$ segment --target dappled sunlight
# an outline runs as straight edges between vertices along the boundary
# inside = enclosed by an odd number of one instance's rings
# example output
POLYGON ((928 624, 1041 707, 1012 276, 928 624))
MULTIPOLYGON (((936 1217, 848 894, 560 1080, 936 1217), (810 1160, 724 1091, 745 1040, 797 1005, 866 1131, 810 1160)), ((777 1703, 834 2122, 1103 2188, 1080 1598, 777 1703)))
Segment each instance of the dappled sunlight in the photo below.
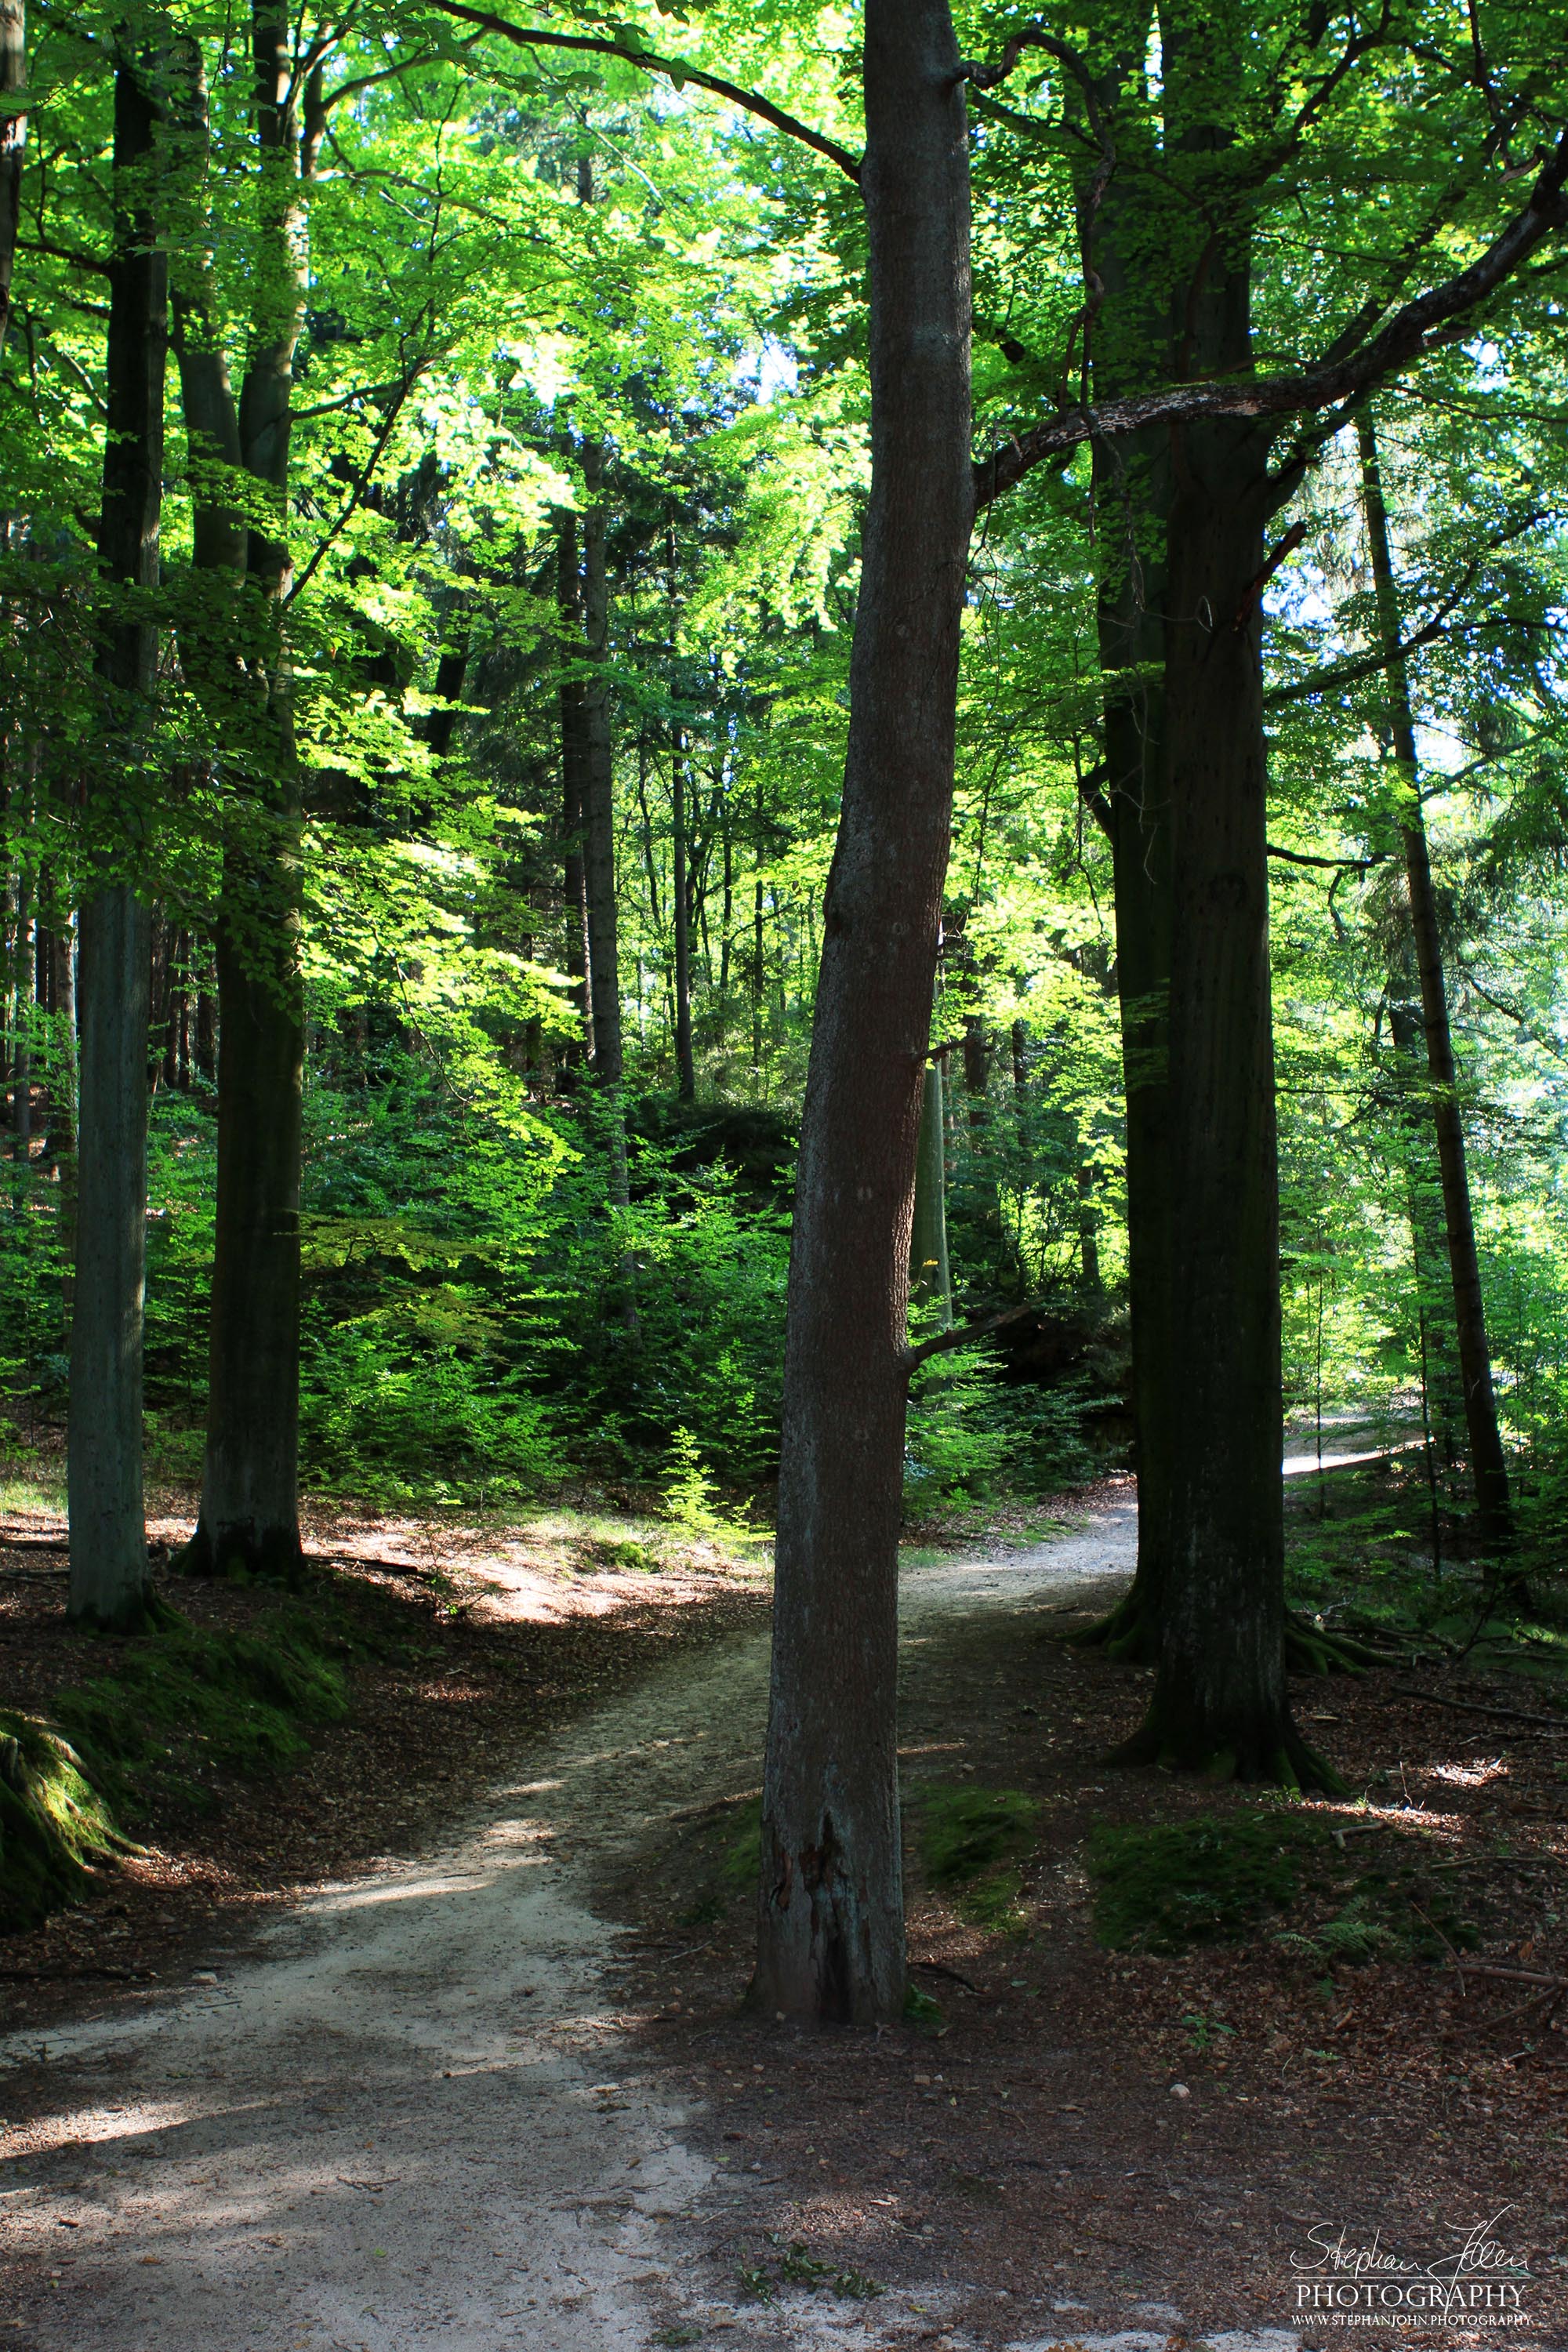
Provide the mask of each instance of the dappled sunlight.
POLYGON ((1422 1767, 1422 1777, 1468 1787, 1481 1787, 1493 1780, 1508 1777, 1510 1768, 1505 1759, 1496 1758, 1488 1759, 1468 1759, 1463 1762, 1431 1764, 1422 1767))

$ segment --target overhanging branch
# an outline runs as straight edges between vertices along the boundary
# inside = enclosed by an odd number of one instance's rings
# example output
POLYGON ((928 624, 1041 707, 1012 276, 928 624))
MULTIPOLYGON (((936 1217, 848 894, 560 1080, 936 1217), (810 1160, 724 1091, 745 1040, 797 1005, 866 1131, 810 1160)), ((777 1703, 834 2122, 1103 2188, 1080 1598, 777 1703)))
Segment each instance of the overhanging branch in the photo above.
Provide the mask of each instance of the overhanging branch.
POLYGON ((1007 1326, 1038 1310, 1043 1301, 1034 1300, 1022 1305, 935 1335, 901 1353, 900 1363, 906 1373, 910 1373, 921 1364, 936 1356, 968 1345, 977 1339, 1007 1326))
POLYGON ((974 465, 976 506, 982 509, 1040 461, 1062 455, 1087 440, 1134 432, 1153 425, 1295 415, 1357 400, 1429 351, 1455 339, 1468 317, 1506 281, 1547 238, 1568 224, 1568 132, 1564 132, 1526 203, 1471 267, 1402 306, 1380 332, 1349 355, 1316 364, 1293 376, 1180 384, 1100 404, 1064 408, 974 465))
POLYGON ((557 32, 542 27, 522 27, 486 10, 463 5, 463 0, 434 0, 439 12, 522 47, 549 48, 616 57, 642 71, 665 76, 679 89, 688 82, 723 98, 829 160, 858 185, 859 160, 844 147, 797 120, 765 98, 679 58, 667 58, 607 37, 557 32))

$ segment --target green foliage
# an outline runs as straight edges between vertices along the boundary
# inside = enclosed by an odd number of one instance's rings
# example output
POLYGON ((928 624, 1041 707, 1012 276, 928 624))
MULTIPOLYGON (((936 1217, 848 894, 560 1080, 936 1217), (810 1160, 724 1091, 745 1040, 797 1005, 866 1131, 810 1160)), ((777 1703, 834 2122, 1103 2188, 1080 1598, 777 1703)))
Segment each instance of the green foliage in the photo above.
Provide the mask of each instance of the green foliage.
POLYGON ((1237 1939, 1248 1934, 1268 1911, 1285 1907, 1296 1898, 1305 1879, 1322 1870, 1331 1843, 1327 1826, 1312 1817, 1270 1806, 1137 1828, 1098 1822, 1090 1834, 1088 1860, 1094 1885, 1094 1926, 1099 1941, 1111 1948, 1176 1952, 1193 1944, 1237 1939))
POLYGON ((775 2301, 782 2291, 796 2287, 814 2294, 825 2289, 847 2301, 861 2302, 874 2299, 885 2292, 879 2284, 867 2274, 854 2268, 838 2268, 831 2262, 813 2254, 805 2240, 786 2240, 775 2233, 771 2243, 779 2250, 771 2260, 766 2257, 743 2264, 737 2274, 743 2298, 766 2304, 775 2301))
POLYGON ((310 1727, 342 1718, 349 1705, 343 1662, 355 1646, 324 1593, 314 1605, 266 1612, 248 1632, 206 1633, 168 1610, 156 1631, 120 1643, 112 1670, 57 1693, 47 1722, 0 1710, 0 1934, 26 1927, 87 1890, 92 1867, 127 1850, 119 1822, 141 1822, 172 1807, 207 1811, 216 1801, 222 1776, 266 1777, 286 1769, 308 1751, 310 1727))
POLYGON ((1029 1848, 1038 1814, 1037 1801, 1020 1792, 964 1786, 932 1786, 920 1790, 920 1854, 929 1883, 951 1894, 963 1916, 992 1932, 1021 1935, 1028 1923, 1022 1903, 1022 1878, 1016 1864, 1029 1848))
POLYGON ((0 1708, 0 1934, 17 1932, 33 1926, 62 1904, 78 1899, 92 1883, 92 1866, 112 1859, 127 1846, 104 1801, 85 1773, 80 1758, 50 1726, 12 1710, 0 1708))
POLYGON ((704 1467, 697 1441, 690 1429, 681 1426, 674 1432, 670 1450, 670 1465, 663 1488, 665 1512, 675 1526, 690 1535, 710 1538, 721 1531, 724 1522, 714 1506, 715 1488, 704 1467))
POLYGON ((944 2013, 939 2002, 929 1993, 911 1979, 906 1986, 902 2013, 907 2021, 926 2032, 940 2032, 944 2023, 944 2013))

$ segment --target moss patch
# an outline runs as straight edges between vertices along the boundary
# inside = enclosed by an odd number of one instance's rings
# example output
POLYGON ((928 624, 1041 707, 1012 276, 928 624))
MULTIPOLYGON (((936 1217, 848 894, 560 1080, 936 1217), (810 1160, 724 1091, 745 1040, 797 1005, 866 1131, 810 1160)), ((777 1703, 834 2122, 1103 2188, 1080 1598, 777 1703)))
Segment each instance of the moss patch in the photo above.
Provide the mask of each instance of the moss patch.
POLYGON ((1296 1924, 1274 1932, 1275 1946, 1312 1966, 1331 1969, 1381 1958, 1437 1960, 1479 1942, 1487 1903, 1476 1889, 1460 1890, 1432 1868, 1433 1849, 1417 1834, 1384 1841, 1377 1857, 1362 1859, 1335 1843, 1332 1822, 1281 1805, 1259 1806, 1146 1827, 1097 1826, 1090 1834, 1088 1861, 1094 1885, 1094 1926, 1099 1941, 1112 1949, 1175 1952, 1194 1945, 1242 1940, 1274 1914, 1294 1906, 1302 1914, 1296 1924))
POLYGON ((1022 1907, 1022 1878, 1017 1865, 1032 1841, 1039 1809, 1037 1801, 1019 1791, 936 1785, 920 1791, 920 1855, 929 1885, 952 1894, 963 1916, 994 1932, 1020 1933, 1026 1923, 1022 1907))
POLYGON ((348 1712, 349 1696, 342 1658, 352 1648, 325 1597, 321 1613, 281 1609, 243 1633, 207 1633, 171 1611, 156 1631, 121 1644, 112 1671, 57 1693, 48 1722, 0 1712, 0 1933, 23 1929, 87 1890, 92 1866, 126 1849, 118 1822, 137 1823, 169 1807, 210 1811, 221 1775, 257 1777, 284 1769, 308 1752, 307 1726, 339 1719, 348 1712))
POLYGON ((1194 1944, 1232 1940, 1247 1935, 1269 1911, 1284 1908, 1298 1897, 1304 1879, 1325 1870, 1331 1849, 1330 1831, 1313 1817, 1268 1807, 1136 1828, 1098 1823, 1090 1834, 1088 1860, 1094 1885, 1094 1926, 1099 1941, 1110 1948, 1174 1952, 1194 1944))
POLYGON ((63 1903, 77 1899, 91 1883, 92 1865, 121 1851, 124 1844, 98 1791, 90 1785, 73 1749, 44 1723, 9 1710, 0 1710, 0 1933, 17 1932, 33 1926, 63 1903))
POLYGON ((201 1632, 179 1616, 154 1635, 127 1643, 113 1672, 58 1694, 54 1718, 73 1742, 91 1779, 119 1812, 134 1819, 170 1801, 205 1809, 216 1801, 210 1776, 226 1771, 250 1777, 283 1769, 309 1751, 304 1725, 339 1719, 347 1712, 348 1692, 342 1667, 325 1653, 334 1634, 302 1610, 289 1610, 260 1620, 254 1631, 228 1635, 201 1632))

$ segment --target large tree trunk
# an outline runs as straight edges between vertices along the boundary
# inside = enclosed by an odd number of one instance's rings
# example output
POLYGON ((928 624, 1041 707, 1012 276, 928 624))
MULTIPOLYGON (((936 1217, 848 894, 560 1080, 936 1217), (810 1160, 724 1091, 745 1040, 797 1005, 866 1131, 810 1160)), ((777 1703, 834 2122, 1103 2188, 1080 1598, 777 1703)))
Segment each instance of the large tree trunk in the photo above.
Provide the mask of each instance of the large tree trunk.
POLYGON ((216 935, 219 1001, 218 1159, 206 1451, 200 1519, 183 1562, 193 1572, 253 1571, 292 1576, 302 1558, 298 1519, 299 1231, 304 1022, 300 956, 301 805, 284 613, 293 573, 285 536, 294 355, 304 318, 307 269, 300 100, 292 78, 289 18, 269 0, 258 0, 252 21, 258 141, 258 260, 251 347, 237 414, 238 463, 266 495, 270 520, 248 528, 245 555, 247 582, 258 599, 259 647, 248 682, 250 788, 232 814, 216 935))
POLYGON ((1420 778, 1407 670, 1400 653, 1401 621, 1372 415, 1363 409, 1357 420, 1365 515, 1386 677, 1389 726, 1405 793, 1400 819, 1439 1166, 1458 1348, 1471 1465, 1483 1541, 1504 1546, 1512 1537, 1509 1481, 1496 1404, 1442 960, 1440 933, 1420 794, 1420 778))
POLYGON ((913 1176, 951 813, 959 627, 973 504, 970 446, 969 184, 964 102, 947 0, 867 0, 865 42, 867 151, 859 177, 868 228, 872 470, 851 663, 851 705, 842 814, 825 907, 823 948, 804 1116, 790 1269, 770 1712, 764 1779, 756 2001, 795 2018, 868 2023, 900 2014, 905 1981, 897 1746, 897 1561, 907 1388, 905 1352, 913 1176))
POLYGON ((584 766, 584 785, 589 972, 595 1078, 602 1088, 618 1087, 624 1072, 618 959, 613 752, 606 670, 609 634, 609 596, 606 559, 602 447, 590 440, 583 446, 584 485, 590 502, 584 519, 584 623, 587 654, 594 667, 583 698, 584 766))
MULTIPOLYGON (((567 1068, 577 1068, 592 1055, 594 1044, 593 1012, 589 981, 590 950, 585 850, 587 811, 587 734, 584 680, 578 675, 563 675, 559 688, 562 758, 563 866, 565 917, 564 969, 571 984, 571 999, 580 1024, 581 1041, 569 1044, 563 1057, 567 1068)), ((583 617, 576 516, 569 510, 561 513, 557 526, 557 591, 561 651, 574 666, 582 658, 583 617)))
POLYGON ((1253 589, 1263 566, 1266 444, 1245 426, 1220 425, 1184 430, 1170 529, 1161 788, 1172 814, 1173 921, 1169 1027, 1171 1375, 1182 1398, 1180 1438, 1168 1461, 1169 1511, 1160 1606, 1159 1669, 1149 1717, 1130 1753, 1244 1777, 1317 1783, 1325 1776, 1291 1726, 1285 1685, 1278 1201, 1268 925, 1265 742, 1262 727, 1259 618, 1253 589))
POLYGON ((679 1095, 683 1101, 694 1101, 696 1089, 691 1017, 690 949, 690 893, 689 844, 689 767, 684 730, 678 724, 671 732, 672 794, 671 896, 674 939, 674 1035, 679 1095))
MULTIPOLYGON (((1111 845, 1124 1087, 1129 1300, 1138 1502, 1138 1551, 1133 1586, 1113 1611, 1084 1637, 1126 1657, 1154 1658, 1170 1523, 1170 1485, 1179 1435, 1174 1407, 1181 1376, 1173 1350, 1169 1027, 1173 912, 1172 812, 1159 762, 1166 719, 1163 680, 1167 581, 1163 541, 1170 488, 1165 448, 1142 440, 1115 462, 1097 458, 1097 498, 1116 558, 1099 601, 1099 642, 1105 696, 1105 785, 1092 803, 1111 845), (1144 530, 1152 519, 1159 545, 1149 544, 1144 530), (1136 494, 1135 521, 1123 510, 1136 494)), ((1108 256, 1103 266, 1113 287, 1117 281, 1108 256)))
POLYGON ((944 1326, 952 1321, 952 1287, 947 1234, 944 1086, 942 1056, 934 1056, 928 1062, 923 1081, 912 1209, 910 1263, 911 1302, 934 1309, 944 1326))
MULTIPOLYGON (((1168 884, 1159 845, 1131 891, 1144 899, 1128 932, 1148 962, 1121 975, 1122 993, 1147 992, 1146 1066, 1153 1075, 1142 1173, 1163 1195, 1139 1191, 1132 1132, 1142 1119, 1130 1102, 1130 1209, 1153 1240, 1145 1319, 1154 1327, 1138 1370, 1141 1476, 1152 1478, 1159 1667, 1148 1717, 1127 1754, 1237 1775, 1321 1785, 1332 1780, 1293 1729, 1286 1691, 1278 1187, 1270 994, 1260 605, 1265 527, 1278 499, 1268 477, 1270 429, 1223 422, 1177 427, 1151 474, 1152 520, 1163 515, 1164 576, 1142 604, 1163 615, 1158 719, 1141 814, 1168 835, 1168 884), (1163 1053, 1157 1027, 1164 954, 1170 980, 1163 1053)), ((1122 231, 1122 250, 1166 253, 1165 367, 1196 376, 1239 374, 1251 366, 1249 223, 1229 196, 1224 156, 1233 148, 1242 68, 1233 23, 1192 5, 1162 10, 1163 146, 1173 169, 1215 192, 1221 213, 1172 207, 1163 182, 1140 177, 1119 198, 1157 208, 1122 231)), ((1131 350, 1137 350, 1148 300, 1130 274, 1131 350)), ((1117 859, 1120 957, 1124 866, 1117 859)))
MULTIPOLYGON (((142 1475, 142 1343, 145 1254, 150 936, 148 908, 125 874, 135 831, 132 792, 116 800, 110 784, 101 836, 92 845, 110 878, 87 883, 79 916, 79 1125, 76 1284, 71 1335, 68 1433, 69 1613, 77 1621, 122 1628, 145 1622, 149 1604, 142 1475)), ((162 108, 160 56, 121 52, 116 68, 113 163, 116 194, 106 376, 106 435, 98 562, 106 585, 142 600, 113 611, 97 666, 107 705, 104 731, 110 760, 130 778, 151 735, 159 634, 147 601, 158 583, 168 273, 149 205, 162 108)))
POLYGON ((24 166, 26 117, 22 106, 26 79, 25 0, 0 0, 0 363, 3 367, 9 318, 15 258, 19 226, 21 188, 24 166))
POLYGON ((1399 960, 1405 968, 1391 974, 1388 1013, 1406 1162, 1405 1173, 1428 1428, 1445 1466, 1452 1467, 1461 1459, 1466 1436, 1463 1391, 1458 1370, 1453 1328, 1453 1296, 1439 1171, 1436 1162, 1426 1034, 1411 955, 1399 960))

